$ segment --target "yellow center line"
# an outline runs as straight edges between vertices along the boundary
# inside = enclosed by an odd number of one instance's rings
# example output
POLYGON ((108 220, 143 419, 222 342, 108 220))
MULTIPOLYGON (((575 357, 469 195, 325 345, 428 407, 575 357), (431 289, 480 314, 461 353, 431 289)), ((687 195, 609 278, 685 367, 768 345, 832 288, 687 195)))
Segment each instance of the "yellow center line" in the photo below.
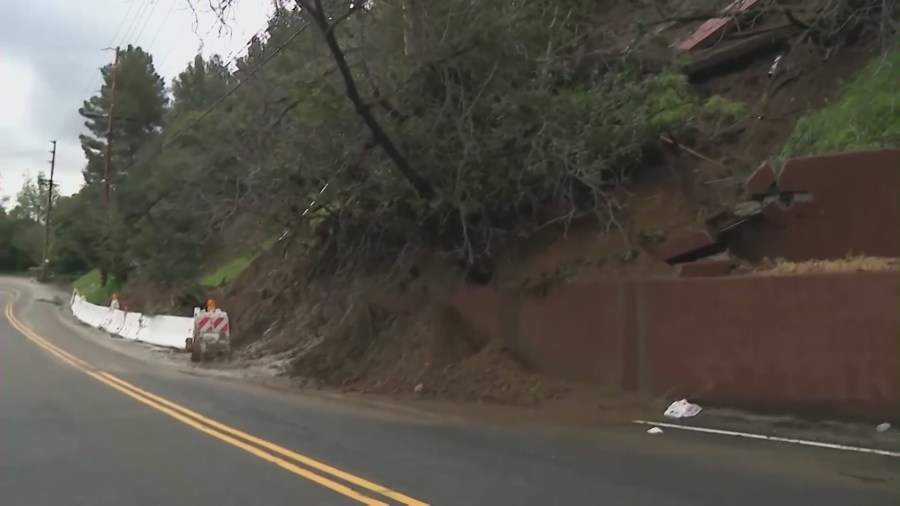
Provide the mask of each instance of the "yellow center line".
POLYGON ((1 291, 12 298, 5 308, 5 315, 10 324, 31 341, 66 363, 99 381, 134 399, 187 425, 300 476, 367 505, 376 506, 387 506, 387 504, 359 493, 349 487, 294 464, 287 458, 304 465, 409 506, 428 506, 428 504, 360 477, 344 471, 219 422, 159 396, 141 389, 113 375, 98 369, 51 343, 24 325, 14 314, 13 305, 19 294, 1 291))

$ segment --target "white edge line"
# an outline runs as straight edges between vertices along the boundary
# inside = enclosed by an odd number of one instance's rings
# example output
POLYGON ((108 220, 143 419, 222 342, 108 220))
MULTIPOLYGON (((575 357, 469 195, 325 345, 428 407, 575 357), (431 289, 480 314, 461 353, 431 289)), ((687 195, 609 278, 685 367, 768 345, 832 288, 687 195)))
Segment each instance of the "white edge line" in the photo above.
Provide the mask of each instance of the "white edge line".
POLYGON ((632 423, 646 425, 720 435, 731 436, 793 444, 838 450, 874 454, 892 457, 900 457, 900 452, 896 452, 877 449, 844 445, 806 440, 732 431, 700 427, 680 425, 662 422, 657 422, 642 420, 633 420, 632 423))

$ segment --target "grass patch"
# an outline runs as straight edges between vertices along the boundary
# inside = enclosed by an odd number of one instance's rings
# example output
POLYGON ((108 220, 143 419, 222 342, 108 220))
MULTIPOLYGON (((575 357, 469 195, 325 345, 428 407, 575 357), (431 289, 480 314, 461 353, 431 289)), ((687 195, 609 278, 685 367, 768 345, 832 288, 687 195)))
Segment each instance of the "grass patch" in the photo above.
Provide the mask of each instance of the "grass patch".
POLYGON ((241 256, 221 266, 213 272, 203 277, 200 281, 201 285, 207 287, 216 287, 229 283, 238 277, 252 262, 253 258, 246 256, 241 256))
POLYGON ((229 284, 242 274, 251 263, 261 254, 270 249, 277 240, 277 238, 272 238, 262 243, 246 254, 234 259, 219 267, 213 272, 203 277, 200 281, 200 285, 209 288, 215 288, 220 286, 229 284))
POLYGON ((869 63, 855 80, 845 85, 833 103, 818 112, 800 119, 781 152, 782 158, 851 150, 866 149, 900 145, 900 95, 897 91, 900 87, 900 49, 895 49, 869 63))
POLYGON ((99 269, 94 269, 78 278, 72 283, 72 287, 80 292, 86 299, 90 303, 104 306, 108 305, 112 294, 117 293, 121 288, 114 278, 109 277, 106 287, 101 286, 101 277, 99 269))

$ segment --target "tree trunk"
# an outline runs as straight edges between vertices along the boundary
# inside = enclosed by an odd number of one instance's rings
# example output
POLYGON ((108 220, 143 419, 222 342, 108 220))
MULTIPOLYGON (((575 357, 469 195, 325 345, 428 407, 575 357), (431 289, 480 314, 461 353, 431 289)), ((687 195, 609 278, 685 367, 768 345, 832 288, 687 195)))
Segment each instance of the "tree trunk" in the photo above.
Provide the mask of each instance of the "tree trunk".
POLYGON ((374 142, 382 148, 400 173, 409 183, 420 197, 426 201, 431 200, 437 195, 430 182, 409 164, 387 132, 373 115, 370 107, 363 98, 351 71, 335 34, 334 26, 330 21, 322 6, 321 0, 312 0, 313 4, 306 0, 297 0, 298 4, 310 14, 314 22, 321 31, 325 42, 335 62, 344 83, 346 95, 353 105, 355 110, 371 132, 374 142))

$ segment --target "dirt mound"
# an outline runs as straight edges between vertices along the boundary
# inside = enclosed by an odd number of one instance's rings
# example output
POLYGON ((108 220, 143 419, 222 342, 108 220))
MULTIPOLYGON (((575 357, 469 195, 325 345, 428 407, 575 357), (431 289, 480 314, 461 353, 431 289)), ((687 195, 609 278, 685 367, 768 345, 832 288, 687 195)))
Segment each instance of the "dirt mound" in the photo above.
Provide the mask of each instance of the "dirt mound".
POLYGON ((192 316, 194 307, 203 307, 205 300, 203 293, 198 290, 193 293, 186 289, 175 287, 166 288, 151 284, 129 285, 120 296, 120 302, 127 310, 151 315, 158 314, 164 314, 176 316, 192 316))
POLYGON ((494 341, 482 346, 452 310, 435 306, 407 317, 393 318, 370 307, 358 310, 355 315, 347 317, 331 336, 298 356, 293 363, 294 374, 312 377, 329 385, 339 385, 348 391, 388 394, 414 394, 425 398, 436 397, 447 400, 472 401, 517 405, 536 405, 546 400, 559 398, 569 390, 564 383, 547 379, 529 370, 518 361, 514 353, 494 341))
POLYGON ((290 375, 321 386, 336 387, 346 391, 485 402, 530 406, 562 396, 568 389, 563 383, 549 380, 531 371, 520 362, 514 352, 494 343, 486 343, 469 329, 457 312, 443 303, 464 276, 439 260, 431 262, 421 259, 413 264, 368 273, 358 272, 341 276, 313 274, 299 244, 279 246, 257 260, 221 299, 233 316, 234 339, 237 361, 249 363, 274 355, 291 357, 287 370, 290 375))

